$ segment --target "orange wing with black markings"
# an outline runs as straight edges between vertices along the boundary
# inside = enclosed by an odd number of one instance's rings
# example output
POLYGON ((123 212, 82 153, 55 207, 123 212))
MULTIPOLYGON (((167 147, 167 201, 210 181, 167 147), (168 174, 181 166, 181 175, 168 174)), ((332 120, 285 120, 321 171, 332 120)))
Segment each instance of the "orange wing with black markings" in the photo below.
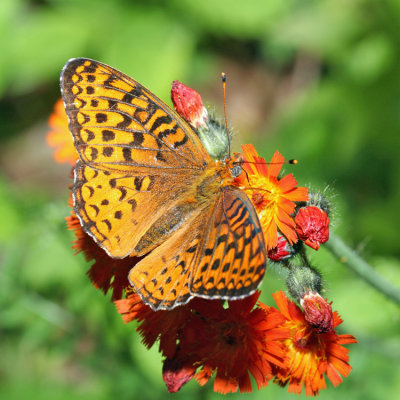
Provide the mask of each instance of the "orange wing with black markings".
POLYGON ((190 290, 193 295, 208 298, 236 299, 247 296, 255 291, 259 285, 264 275, 266 267, 266 259, 264 239, 260 223, 253 205, 245 193, 235 187, 229 186, 223 188, 218 198, 204 230, 203 241, 197 261, 191 277, 190 290))

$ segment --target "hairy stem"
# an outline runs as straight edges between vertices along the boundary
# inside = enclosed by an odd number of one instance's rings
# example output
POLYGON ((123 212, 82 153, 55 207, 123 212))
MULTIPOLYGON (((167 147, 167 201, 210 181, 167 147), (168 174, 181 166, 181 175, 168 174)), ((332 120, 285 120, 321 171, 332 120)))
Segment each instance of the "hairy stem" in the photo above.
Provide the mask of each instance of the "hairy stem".
POLYGON ((369 284, 393 301, 400 305, 400 288, 394 285, 379 274, 375 269, 359 256, 349 247, 339 237, 334 234, 330 233, 330 237, 328 242, 324 245, 338 258, 338 260, 347 266, 369 284))

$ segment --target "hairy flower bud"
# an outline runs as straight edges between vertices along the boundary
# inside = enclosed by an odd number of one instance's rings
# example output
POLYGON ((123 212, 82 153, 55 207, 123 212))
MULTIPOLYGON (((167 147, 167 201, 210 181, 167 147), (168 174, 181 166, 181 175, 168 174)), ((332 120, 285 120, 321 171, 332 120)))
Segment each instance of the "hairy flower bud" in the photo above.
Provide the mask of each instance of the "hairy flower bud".
POLYGON ((290 270, 287 280, 287 286, 290 293, 298 302, 309 292, 321 292, 322 286, 322 281, 320 273, 316 269, 306 266, 301 266, 293 265, 290 270))
POLYGON ((203 105, 202 99, 198 92, 191 88, 176 80, 172 84, 171 94, 171 98, 175 109, 179 115, 183 118, 195 128, 198 128, 206 124, 208 118, 208 114, 206 109, 203 105))
POLYGON ((310 192, 309 195, 309 199, 306 204, 306 206, 315 206, 323 210, 329 216, 331 212, 332 206, 329 199, 328 198, 325 193, 328 189, 328 188, 323 192, 310 192))
POLYGON ((321 243, 325 243, 329 238, 329 219, 325 211, 315 206, 308 206, 306 207, 300 208, 295 218, 296 227, 296 231, 300 239, 306 244, 316 250, 318 250, 321 243))
POLYGON ((196 368, 190 365, 183 365, 179 360, 175 359, 167 359, 164 361, 162 375, 168 391, 170 393, 175 393, 180 390, 181 387, 191 380, 196 370, 196 368))
POLYGON ((303 308, 305 316, 305 320, 313 327, 316 333, 331 333, 334 329, 334 320, 332 311, 331 304, 325 299, 315 292, 309 291, 303 297, 300 301, 300 303, 303 308))
MULTIPOLYGON (((292 257, 295 253, 295 251, 294 247, 290 245, 285 237, 279 233, 278 234, 278 242, 276 247, 269 250, 268 251, 268 258, 274 261, 282 261, 292 257)), ((253 202, 254 204, 254 200, 252 198, 253 202)))

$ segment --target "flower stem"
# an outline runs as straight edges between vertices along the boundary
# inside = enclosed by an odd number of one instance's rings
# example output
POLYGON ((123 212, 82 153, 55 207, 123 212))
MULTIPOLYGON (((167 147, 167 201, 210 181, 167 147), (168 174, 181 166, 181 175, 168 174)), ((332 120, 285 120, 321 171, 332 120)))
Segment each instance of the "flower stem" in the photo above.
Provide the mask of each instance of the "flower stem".
POLYGON ((394 285, 379 274, 375 269, 359 256, 349 247, 339 237, 334 234, 330 233, 330 237, 328 242, 324 244, 338 259, 341 262, 347 266, 368 283, 383 294, 396 303, 400 305, 400 288, 394 285))

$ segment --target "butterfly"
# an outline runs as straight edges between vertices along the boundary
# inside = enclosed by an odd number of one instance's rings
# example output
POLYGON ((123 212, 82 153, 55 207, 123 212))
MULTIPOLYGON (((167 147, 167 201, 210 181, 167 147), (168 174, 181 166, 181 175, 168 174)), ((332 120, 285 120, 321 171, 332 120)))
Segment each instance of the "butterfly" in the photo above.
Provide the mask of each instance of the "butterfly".
POLYGON ((252 294, 260 284, 266 269, 266 254, 263 233, 255 210, 248 196, 233 184, 239 162, 234 157, 213 161, 193 129, 174 111, 138 82, 121 72, 100 62, 84 58, 68 60, 61 74, 61 90, 75 146, 79 155, 74 171, 73 197, 74 209, 84 231, 112 258, 143 257, 129 272, 129 281, 144 303, 154 310, 167 310, 186 303, 194 297, 236 300, 252 294))

